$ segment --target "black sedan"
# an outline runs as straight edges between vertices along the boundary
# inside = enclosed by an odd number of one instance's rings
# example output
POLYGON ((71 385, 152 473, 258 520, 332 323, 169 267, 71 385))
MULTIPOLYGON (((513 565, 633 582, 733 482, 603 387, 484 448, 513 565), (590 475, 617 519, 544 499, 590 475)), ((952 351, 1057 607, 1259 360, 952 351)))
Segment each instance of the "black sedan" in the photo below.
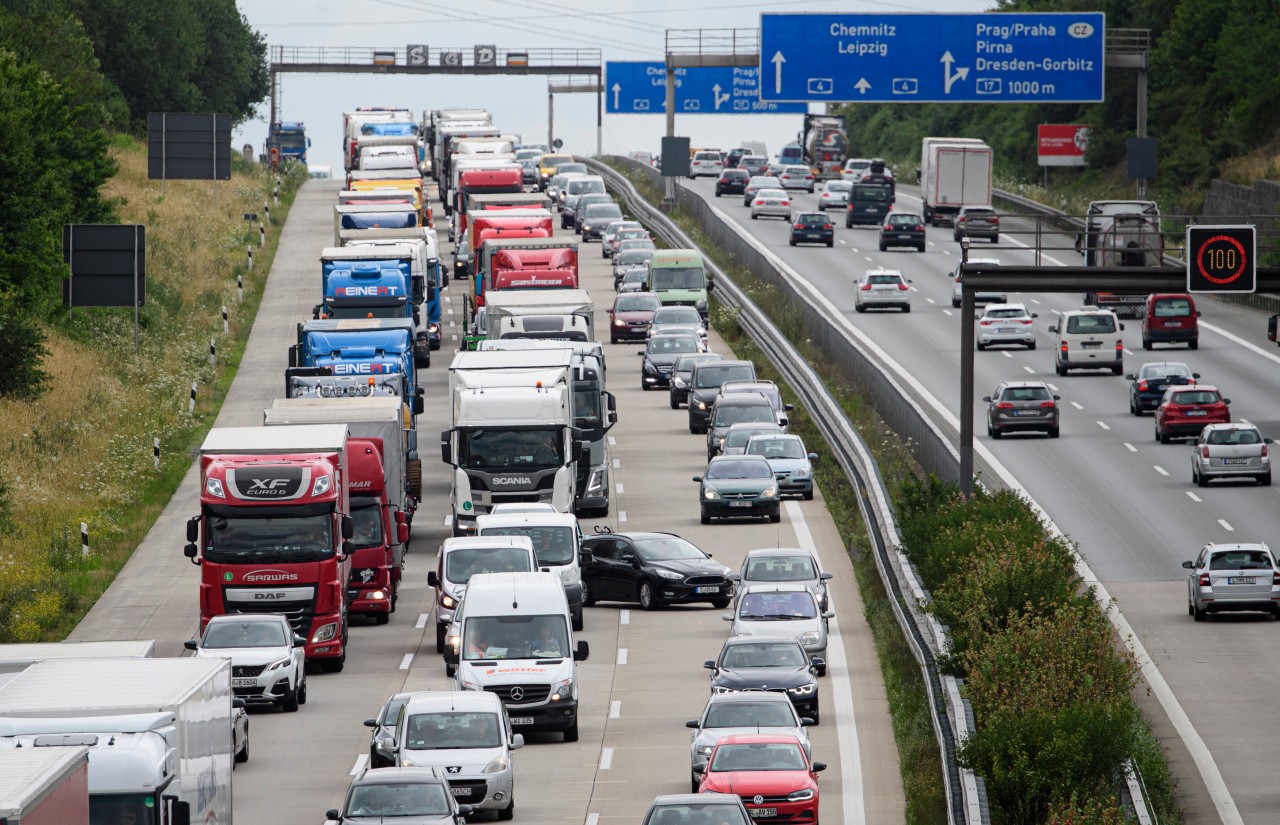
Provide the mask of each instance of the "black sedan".
POLYGON ((704 667, 712 671, 712 693, 727 693, 743 691, 785 691, 800 717, 812 719, 814 724, 819 723, 819 696, 818 673, 826 668, 826 662, 820 657, 810 658, 797 640, 789 637, 737 636, 726 641, 717 660, 704 662, 704 667))
POLYGON ((1200 373, 1193 373, 1184 362, 1150 362, 1142 365, 1137 372, 1125 376, 1130 381, 1129 396, 1129 410, 1131 414, 1139 416, 1148 411, 1153 411, 1159 406, 1168 386, 1194 384, 1200 373))
POLYGON ((920 214, 908 212, 889 212, 881 228, 879 236, 879 250, 883 252, 892 247, 910 246, 915 248, 920 252, 924 252, 926 244, 926 232, 924 220, 920 214))
POLYGON ((732 194, 743 195, 751 175, 745 169, 729 168, 722 172, 715 185, 715 197, 719 197, 723 194, 732 194))
POLYGON ((667 605, 708 601, 716 608, 726 608, 732 599, 732 586, 728 578, 731 571, 693 544, 674 534, 650 532, 618 533, 607 532, 585 538, 581 545, 583 604, 590 607, 599 601, 639 602, 645 610, 654 610, 667 605))
POLYGON ((829 218, 822 212, 801 212, 796 215, 792 223, 789 238, 789 245, 794 246, 800 243, 822 243, 829 247, 834 245, 834 228, 829 218))
POLYGON ((682 355, 697 353, 706 351, 706 346, 700 337, 694 334, 681 333, 657 335, 648 339, 645 349, 638 352, 643 359, 641 381, 641 388, 646 391, 657 388, 668 388, 672 370, 677 359, 682 355))

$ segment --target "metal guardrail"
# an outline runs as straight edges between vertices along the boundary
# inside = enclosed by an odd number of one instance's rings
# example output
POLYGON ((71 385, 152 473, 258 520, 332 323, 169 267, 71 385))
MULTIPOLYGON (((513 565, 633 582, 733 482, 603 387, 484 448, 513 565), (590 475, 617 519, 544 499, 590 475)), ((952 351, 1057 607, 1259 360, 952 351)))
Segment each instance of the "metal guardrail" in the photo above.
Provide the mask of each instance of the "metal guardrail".
MULTIPOLYGON (((956 755, 959 739, 972 728, 972 714, 954 678, 940 674, 935 659, 948 645, 946 630, 921 608, 930 600, 902 547, 887 490, 873 455, 821 378, 801 354, 750 298, 715 262, 707 259, 705 264, 715 280, 715 297, 738 312, 740 325, 770 359, 802 401, 856 491, 862 517, 873 545, 877 569, 888 594, 895 617, 924 675, 932 722, 942 755, 949 819, 953 825, 989 825, 990 817, 981 778, 958 766, 956 755)), ((697 245, 663 213, 638 194, 630 182, 612 168, 593 160, 585 161, 603 177, 629 210, 671 246, 689 248, 697 245)))

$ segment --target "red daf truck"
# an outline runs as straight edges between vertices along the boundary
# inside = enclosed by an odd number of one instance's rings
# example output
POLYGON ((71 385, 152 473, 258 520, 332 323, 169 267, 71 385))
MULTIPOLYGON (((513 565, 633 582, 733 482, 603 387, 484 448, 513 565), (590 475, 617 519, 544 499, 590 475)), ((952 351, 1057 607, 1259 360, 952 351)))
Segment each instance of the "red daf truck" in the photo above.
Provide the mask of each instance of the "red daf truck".
POLYGON ((202 568, 200 595, 201 633, 211 617, 231 613, 277 613, 286 616, 294 632, 305 639, 306 658, 332 673, 343 669, 348 635, 347 585, 354 528, 349 498, 348 429, 344 423, 296 426, 213 428, 200 449, 200 513, 187 522, 186 556, 202 568))

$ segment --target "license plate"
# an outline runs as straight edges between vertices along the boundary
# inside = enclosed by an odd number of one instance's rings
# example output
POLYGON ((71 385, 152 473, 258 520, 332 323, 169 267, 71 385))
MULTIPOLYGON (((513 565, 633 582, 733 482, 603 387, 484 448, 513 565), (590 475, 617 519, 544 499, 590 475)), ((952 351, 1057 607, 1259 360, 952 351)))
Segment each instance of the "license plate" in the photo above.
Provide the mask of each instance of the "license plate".
POLYGON ((531 725, 535 722, 532 717, 511 717, 510 721, 513 726, 518 725, 531 725))
POLYGON ((777 816, 777 808, 751 808, 747 810, 749 814, 753 819, 762 818, 772 818, 777 816))
POLYGON ((1082 342, 1082 349, 1096 349, 1101 348, 1102 342, 1082 342))
POLYGON ((905 239, 909 240, 912 236, 906 233, 901 233, 897 235, 897 239, 905 239))
POLYGON ((1039 414, 1037 410, 1025 409, 1023 410, 1016 410, 1014 415, 1021 416, 1026 416, 1039 414))
POLYGON ((1256 583, 1256 577, 1248 576, 1250 577, 1228 577, 1227 583, 1234 585, 1251 585, 1256 583))
POLYGON ((1186 413, 1187 416, 1203 416, 1207 415, 1207 411, 1203 410, 1191 410, 1186 413))
POLYGON ((1017 328, 1007 327, 1001 327, 997 328, 996 332, 1000 334, 1013 334, 1019 331, 1017 328))
POLYGON ((719 593, 719 586, 700 586, 702 587, 697 587, 695 592, 700 594, 707 593, 719 593))
POLYGON ((1225 458, 1223 461, 1224 465, 1246 465, 1250 462, 1248 458, 1225 458))
POLYGON ((251 688, 257 686, 257 682, 255 679, 243 678, 232 678, 232 688, 251 688))
POLYGON ((466 797, 471 795, 471 789, 467 787, 456 787, 450 789, 453 796, 457 796, 466 797))
POLYGON ((1165 323, 1166 328, 1178 328, 1182 326, 1182 323, 1177 321, 1169 321, 1165 323))
POLYGON ((743 500, 739 501, 730 501, 729 504, 730 507, 748 507, 752 506, 753 502, 748 500, 743 500))

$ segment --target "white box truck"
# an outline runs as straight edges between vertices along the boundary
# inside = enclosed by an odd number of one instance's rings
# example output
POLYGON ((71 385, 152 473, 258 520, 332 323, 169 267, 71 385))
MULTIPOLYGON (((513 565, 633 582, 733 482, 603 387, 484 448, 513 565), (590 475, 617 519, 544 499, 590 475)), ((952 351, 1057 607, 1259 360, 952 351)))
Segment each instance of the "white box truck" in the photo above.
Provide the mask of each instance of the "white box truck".
POLYGON ((547 289, 543 290, 508 290, 495 292, 486 297, 487 339, 520 338, 539 338, 575 342, 595 340, 593 302, 586 290, 547 289))
POLYGON ((138 823, 149 825, 185 825, 210 822, 232 824, 232 769, 233 761, 231 667, 229 659, 147 658, 42 661, 33 665, 0 688, 0 749, 82 747, 89 750, 88 786, 91 823, 112 823, 111 816, 132 810, 138 823))
POLYGON ((951 225, 962 206, 990 206, 992 201, 992 181, 993 153, 991 148, 979 139, 927 137, 922 140, 921 162, 917 172, 923 204, 923 215, 925 223, 951 225))
POLYGON ((0 823, 7 825, 90 825, 88 786, 88 750, 82 747, 59 747, 55 748, 29 748, 0 750, 0 823))
POLYGON ((17 673, 38 662, 50 660, 96 658, 154 658, 155 640, 138 640, 134 641, 108 641, 0 644, 0 673, 17 673))

